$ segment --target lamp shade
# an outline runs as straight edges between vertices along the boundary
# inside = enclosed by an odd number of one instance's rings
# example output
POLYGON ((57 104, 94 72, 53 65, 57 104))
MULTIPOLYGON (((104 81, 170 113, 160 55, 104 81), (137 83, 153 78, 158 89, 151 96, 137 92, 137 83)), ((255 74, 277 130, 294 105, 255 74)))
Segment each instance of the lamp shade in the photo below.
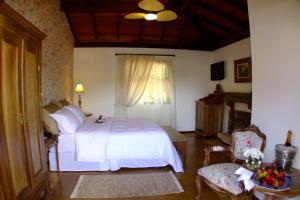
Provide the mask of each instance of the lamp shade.
POLYGON ((82 84, 77 84, 75 89, 76 93, 81 94, 84 92, 84 89, 82 84))

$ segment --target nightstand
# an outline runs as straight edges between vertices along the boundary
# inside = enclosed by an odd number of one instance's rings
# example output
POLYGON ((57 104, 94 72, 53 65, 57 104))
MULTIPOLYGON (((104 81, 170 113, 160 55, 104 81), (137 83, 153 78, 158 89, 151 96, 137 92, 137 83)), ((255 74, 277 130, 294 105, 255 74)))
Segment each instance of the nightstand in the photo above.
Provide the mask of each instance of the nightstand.
MULTIPOLYGON (((59 166, 58 147, 58 136, 52 134, 51 136, 47 137, 45 137, 45 147, 47 152, 47 156, 48 164, 49 165, 49 152, 51 147, 55 146, 56 154, 56 159, 57 171, 58 173, 60 169, 59 166)), ((51 168, 49 166, 47 167, 51 168)))

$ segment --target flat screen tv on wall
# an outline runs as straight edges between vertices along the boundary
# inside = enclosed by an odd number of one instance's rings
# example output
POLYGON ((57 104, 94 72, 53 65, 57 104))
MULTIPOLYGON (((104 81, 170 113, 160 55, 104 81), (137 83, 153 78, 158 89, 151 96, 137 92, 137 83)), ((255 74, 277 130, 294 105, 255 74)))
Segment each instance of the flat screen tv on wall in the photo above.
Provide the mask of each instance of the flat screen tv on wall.
POLYGON ((220 62, 212 64, 211 65, 211 79, 212 81, 217 80, 223 80, 224 78, 224 61, 220 62))

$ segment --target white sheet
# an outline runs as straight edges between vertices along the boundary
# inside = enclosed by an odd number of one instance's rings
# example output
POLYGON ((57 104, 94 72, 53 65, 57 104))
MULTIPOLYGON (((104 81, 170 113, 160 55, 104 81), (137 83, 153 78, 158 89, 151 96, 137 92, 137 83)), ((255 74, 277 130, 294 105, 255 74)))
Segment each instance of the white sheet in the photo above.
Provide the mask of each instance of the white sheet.
POLYGON ((136 119, 135 120, 129 119, 114 119, 111 124, 109 132, 107 155, 109 159, 156 159, 161 158, 164 152, 170 141, 166 133, 162 131, 161 127, 154 123, 148 120, 144 120, 136 119))
POLYGON ((76 146, 76 159, 77 161, 86 162, 104 162, 107 160, 106 153, 107 147, 108 129, 110 125, 110 120, 108 120, 104 123, 98 124, 100 123, 95 123, 91 120, 87 120, 83 126, 77 131, 75 136, 76 146))
MULTIPOLYGON (((83 127, 81 127, 75 135, 61 135, 59 138, 59 145, 58 149, 61 168, 64 171, 97 170, 117 170, 123 167, 156 167, 165 166, 169 164, 173 167, 175 172, 183 172, 182 164, 177 152, 168 136, 163 129, 152 121, 136 119, 137 120, 112 119, 105 119, 105 122, 100 124, 94 123, 95 119, 91 119, 87 120, 83 127), (71 157, 67 156, 68 160, 64 158, 70 153, 73 153, 71 157), (93 167, 91 168, 90 162, 93 167), (72 161, 72 157, 75 159, 72 161)), ((50 159, 50 164, 52 170, 54 170, 55 164, 53 163, 55 159, 50 159)), ((51 152, 54 157, 54 147, 51 152)))
MULTIPOLYGON (((139 160, 107 160, 107 162, 80 162, 76 161, 76 154, 75 152, 73 153, 59 153, 59 163, 60 171, 109 171, 107 170, 115 171, 120 169, 121 168, 137 168, 158 167, 162 167, 168 165, 169 163, 160 159, 152 160, 147 159, 139 160)), ((50 152, 49 154, 50 168, 51 171, 57 171, 56 158, 56 153, 54 152, 50 152)))
MULTIPOLYGON (((58 138, 58 153, 74 153, 76 152, 75 141, 75 134, 60 134, 58 138)), ((51 148, 50 151, 50 153, 55 153, 56 149, 55 148, 51 148)))
MULTIPOLYGON (((159 160, 163 163, 169 164, 173 167, 176 172, 182 172, 183 170, 181 161, 179 156, 175 148, 172 143, 167 134, 160 126, 153 122, 149 120, 135 119, 112 119, 108 139, 107 153, 107 157, 111 160, 144 160, 146 163, 146 160, 159 160)), ((141 166, 143 164, 140 162, 141 166)))

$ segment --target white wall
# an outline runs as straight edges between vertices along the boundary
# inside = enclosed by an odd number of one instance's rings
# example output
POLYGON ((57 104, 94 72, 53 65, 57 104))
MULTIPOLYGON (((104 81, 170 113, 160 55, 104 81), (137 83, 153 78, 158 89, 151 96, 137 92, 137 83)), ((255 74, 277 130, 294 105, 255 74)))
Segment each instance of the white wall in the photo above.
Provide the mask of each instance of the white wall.
MULTIPOLYGON (((300 142, 300 94, 299 90, 300 82, 300 10, 300 0, 263 0, 250 0, 248 2, 251 36, 252 59, 253 67, 253 105, 252 122, 256 124, 267 136, 267 143, 265 153, 267 162, 274 160, 274 145, 285 142, 286 133, 289 128, 293 131, 292 143, 299 148, 300 142)), ((294 166, 300 169, 300 153, 299 150, 295 160, 294 166)))
MULTIPOLYGON (((218 83, 221 84, 222 88, 224 92, 252 92, 252 83, 234 83, 234 62, 235 60, 247 57, 251 57, 251 52, 250 37, 242 40, 213 51, 213 63, 224 61, 225 63, 224 72, 225 70, 225 76, 224 80, 218 81, 209 81, 208 85, 210 94, 212 93, 218 83)), ((228 105, 224 107, 223 132, 227 132, 228 128, 229 109, 228 105)), ((248 108, 246 104, 237 104, 235 109, 244 111, 251 112, 248 108)))
MULTIPOLYGON (((85 92, 82 96, 83 110, 97 115, 101 113, 105 116, 113 116, 114 106, 115 73, 116 67, 116 58, 115 53, 142 53, 165 54, 175 54, 174 63, 175 85, 175 89, 177 116, 177 129, 180 131, 189 131, 195 129, 195 100, 203 97, 208 94, 208 84, 210 77, 210 69, 209 67, 212 61, 212 53, 210 52, 184 50, 162 49, 131 48, 75 48, 74 55, 74 84, 81 83, 85 86, 85 92)), ((77 102, 77 97, 74 93, 74 101, 77 102)))
POLYGON ((225 61, 225 66, 224 70, 225 72, 225 76, 224 80, 218 81, 209 81, 209 92, 213 92, 217 83, 221 83, 223 91, 228 92, 250 92, 252 89, 252 84, 250 83, 234 83, 234 62, 235 60, 247 57, 251 57, 250 37, 242 40, 213 51, 213 63, 219 62, 221 61, 225 61))

